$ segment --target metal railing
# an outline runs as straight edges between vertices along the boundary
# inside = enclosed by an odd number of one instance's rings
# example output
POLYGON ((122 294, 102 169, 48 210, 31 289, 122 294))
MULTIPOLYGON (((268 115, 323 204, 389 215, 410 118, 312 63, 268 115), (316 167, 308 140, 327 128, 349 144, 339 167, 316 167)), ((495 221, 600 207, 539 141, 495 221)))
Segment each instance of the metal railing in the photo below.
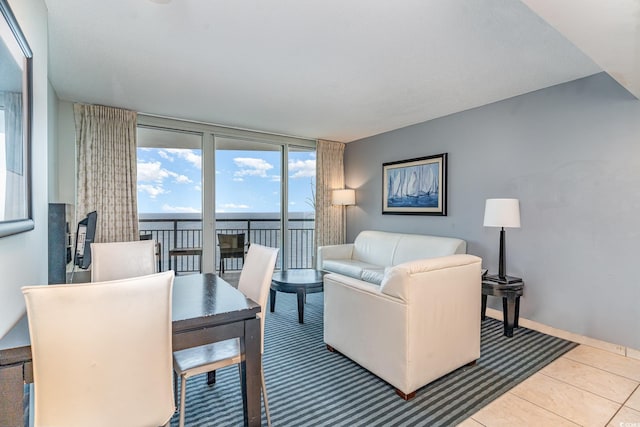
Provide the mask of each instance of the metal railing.
MULTIPOLYGON (((156 218, 150 219, 139 219, 140 236, 151 234, 151 238, 160 243, 160 266, 163 271, 169 269, 169 264, 177 272, 200 272, 200 257, 196 255, 175 256, 169 263, 169 251, 174 248, 201 248, 203 243, 202 228, 202 220, 196 219, 156 218)), ((313 268, 314 248, 314 219, 289 218, 286 230, 288 234, 288 246, 286 254, 279 253, 277 263, 278 269, 281 265, 281 257, 285 256, 285 268, 292 269, 313 268)), ((216 220, 216 233, 223 234, 236 234, 245 233, 245 244, 255 243, 273 247, 280 247, 281 237, 280 220, 268 218, 237 218, 216 220)), ((240 270, 242 266, 242 258, 226 258, 225 263, 225 271, 240 270)), ((221 262, 216 240, 215 268, 218 269, 221 262)))

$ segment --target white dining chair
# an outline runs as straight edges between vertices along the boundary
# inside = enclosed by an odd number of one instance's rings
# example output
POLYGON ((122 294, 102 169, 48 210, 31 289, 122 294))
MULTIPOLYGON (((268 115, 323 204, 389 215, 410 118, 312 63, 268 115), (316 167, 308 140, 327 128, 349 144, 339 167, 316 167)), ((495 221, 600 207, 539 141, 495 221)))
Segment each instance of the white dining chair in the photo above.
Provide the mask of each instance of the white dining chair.
POLYGON ((91 270, 91 282, 115 280, 132 277, 152 274, 156 272, 156 242, 152 240, 144 240, 140 241, 119 242, 101 243, 91 243, 91 257, 92 261, 91 270))
MULTIPOLYGON (((239 339, 232 339, 194 348, 187 349, 174 352, 174 371, 180 378, 181 385, 179 426, 184 427, 185 414, 186 380, 193 376, 235 364, 240 365, 243 356, 240 352, 239 339)), ((261 325, 261 354, 264 353, 264 333, 267 298, 279 249, 252 244, 248 250, 238 284, 238 289, 247 297, 258 303, 261 307, 260 319, 261 325)), ((263 399, 268 425, 271 425, 263 366, 261 366, 261 386, 263 399)))
POLYGON ((32 352, 34 384, 34 425, 50 427, 163 426, 168 424, 175 410, 172 382, 172 328, 171 309, 174 272, 169 272, 108 282, 43 286, 30 286, 22 288, 26 303, 32 352))

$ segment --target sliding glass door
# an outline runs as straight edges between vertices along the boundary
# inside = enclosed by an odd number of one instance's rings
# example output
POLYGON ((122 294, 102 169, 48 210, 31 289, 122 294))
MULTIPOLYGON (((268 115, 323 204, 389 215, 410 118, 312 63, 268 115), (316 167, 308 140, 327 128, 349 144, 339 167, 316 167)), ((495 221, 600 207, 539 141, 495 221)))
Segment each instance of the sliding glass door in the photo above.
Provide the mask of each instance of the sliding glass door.
POLYGON ((250 244, 254 243, 281 248, 276 268, 313 268, 314 237, 315 141, 193 122, 138 115, 138 201, 141 234, 159 241, 162 246, 162 269, 173 268, 179 274, 194 272, 239 272, 243 265, 243 256, 250 244), (197 249, 194 253, 168 258, 172 249, 197 249), (221 237, 225 241, 220 244, 219 235, 230 235, 221 237))
POLYGON ((201 257, 195 254, 202 245, 202 134, 164 129, 138 127, 137 178, 139 224, 141 239, 150 238, 159 242, 161 250, 161 266, 163 270, 173 269, 179 272, 196 272, 201 270, 201 257), (190 255, 169 257, 171 250, 185 248, 195 249, 190 255))
POLYGON ((216 248, 216 265, 220 271, 238 271, 242 268, 243 254, 241 244, 246 250, 250 244, 255 243, 267 246, 282 248, 281 226, 282 222, 281 208, 282 198, 282 146, 278 145, 235 138, 223 137, 215 137, 215 202, 216 248))

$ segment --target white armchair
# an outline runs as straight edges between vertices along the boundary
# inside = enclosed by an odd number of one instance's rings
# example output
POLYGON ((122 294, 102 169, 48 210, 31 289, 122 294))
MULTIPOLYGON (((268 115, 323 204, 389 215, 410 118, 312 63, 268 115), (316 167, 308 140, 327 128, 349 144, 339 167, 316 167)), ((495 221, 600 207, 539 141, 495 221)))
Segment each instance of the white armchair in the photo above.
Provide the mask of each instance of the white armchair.
POLYGON ((481 259, 473 255, 458 254, 408 262, 387 268, 380 285, 339 274, 327 274, 324 279, 324 339, 328 349, 345 355, 392 385, 400 396, 408 400, 415 396, 416 390, 434 380, 466 364, 474 362, 480 355, 481 263, 481 259))

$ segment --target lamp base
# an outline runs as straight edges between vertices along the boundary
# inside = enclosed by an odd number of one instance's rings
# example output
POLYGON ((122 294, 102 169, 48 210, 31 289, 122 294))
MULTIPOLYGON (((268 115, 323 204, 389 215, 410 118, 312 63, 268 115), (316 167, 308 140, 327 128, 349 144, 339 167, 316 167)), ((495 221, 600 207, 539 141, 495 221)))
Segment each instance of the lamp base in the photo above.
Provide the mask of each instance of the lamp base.
POLYGON ((495 282, 501 284, 511 284, 515 283, 522 282, 522 279, 517 277, 509 276, 500 277, 499 275, 486 275, 481 279, 483 280, 495 282))

